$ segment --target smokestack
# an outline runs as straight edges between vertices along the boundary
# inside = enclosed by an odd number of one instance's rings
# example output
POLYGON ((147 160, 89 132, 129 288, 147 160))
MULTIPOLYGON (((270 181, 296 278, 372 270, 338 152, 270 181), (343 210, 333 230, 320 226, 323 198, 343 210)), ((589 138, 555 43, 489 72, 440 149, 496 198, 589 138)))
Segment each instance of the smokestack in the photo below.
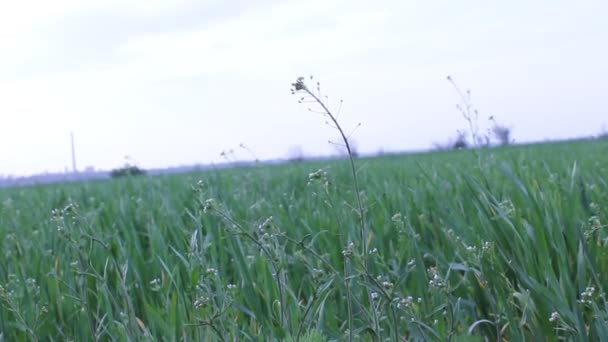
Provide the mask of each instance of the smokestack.
POLYGON ((73 173, 77 173, 76 159, 75 150, 74 134, 73 131, 70 133, 71 139, 71 147, 72 161, 73 173))

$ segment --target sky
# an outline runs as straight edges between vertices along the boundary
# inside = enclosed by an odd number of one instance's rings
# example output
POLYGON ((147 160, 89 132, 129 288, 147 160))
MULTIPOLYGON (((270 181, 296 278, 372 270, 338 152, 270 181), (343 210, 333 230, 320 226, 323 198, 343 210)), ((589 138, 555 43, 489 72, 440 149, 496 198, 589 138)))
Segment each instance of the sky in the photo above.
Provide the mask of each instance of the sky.
POLYGON ((607 0, 549 1, 430 0, 426 1, 266 0, 247 1, 209 0, 136 1, 118 0, 0 1, 0 175, 25 175, 71 169, 70 132, 74 132, 77 167, 81 170, 88 166, 108 170, 130 162, 145 168, 224 162, 221 152, 233 150, 228 158, 241 160, 285 158, 300 148, 308 156, 337 154, 338 134, 321 115, 310 112, 289 90, 297 77, 314 75, 335 114, 343 100, 339 120, 361 152, 423 150, 450 139, 468 125, 456 108, 460 96, 446 79, 449 74, 463 90, 470 89, 472 102, 479 112, 479 125, 483 130, 491 116, 511 129, 516 143, 597 135, 608 125, 608 62, 607 0))

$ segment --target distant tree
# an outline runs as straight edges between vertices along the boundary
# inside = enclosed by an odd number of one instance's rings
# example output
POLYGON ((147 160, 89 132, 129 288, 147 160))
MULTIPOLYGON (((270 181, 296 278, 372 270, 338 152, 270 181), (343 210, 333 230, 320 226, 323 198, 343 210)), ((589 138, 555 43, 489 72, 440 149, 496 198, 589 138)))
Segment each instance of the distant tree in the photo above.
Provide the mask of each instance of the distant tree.
POLYGON ((437 142, 433 144, 435 150, 440 151, 444 151, 455 150, 466 149, 470 147, 468 142, 466 132, 458 130, 455 137, 450 139, 446 142, 442 143, 437 142))
POLYGON ((504 125, 498 123, 492 115, 489 120, 493 123, 490 132, 492 136, 499 144, 504 146, 512 143, 511 136, 511 128, 504 125))
POLYGON ((509 145, 511 142, 511 129, 505 126, 497 125, 496 125, 492 127, 492 134, 499 143, 501 145, 509 145))
POLYGON ((469 145, 466 138, 466 134, 462 131, 458 131, 456 137, 450 145, 451 145, 451 149, 457 150, 469 148, 469 145))
POLYGON ((131 176, 142 176, 146 174, 145 170, 133 165, 126 164, 123 167, 115 169, 111 171, 110 176, 113 178, 117 178, 131 176))

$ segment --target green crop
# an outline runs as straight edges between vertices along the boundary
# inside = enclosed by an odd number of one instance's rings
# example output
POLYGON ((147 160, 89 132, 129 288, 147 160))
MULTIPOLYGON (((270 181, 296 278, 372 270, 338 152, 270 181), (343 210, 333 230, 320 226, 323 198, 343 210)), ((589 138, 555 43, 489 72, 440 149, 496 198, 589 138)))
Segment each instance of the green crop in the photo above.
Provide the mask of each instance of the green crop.
POLYGON ((273 340, 316 341, 353 339, 372 340, 496 341, 501 340, 608 340, 607 305, 604 287, 608 282, 608 142, 599 140, 498 148, 356 159, 359 194, 353 193, 351 164, 343 160, 255 166, 183 175, 134 177, 102 181, 0 189, 0 341, 31 340, 83 341, 100 340, 179 340, 194 341, 273 340), (365 229, 362 234, 358 197, 364 211, 365 229))

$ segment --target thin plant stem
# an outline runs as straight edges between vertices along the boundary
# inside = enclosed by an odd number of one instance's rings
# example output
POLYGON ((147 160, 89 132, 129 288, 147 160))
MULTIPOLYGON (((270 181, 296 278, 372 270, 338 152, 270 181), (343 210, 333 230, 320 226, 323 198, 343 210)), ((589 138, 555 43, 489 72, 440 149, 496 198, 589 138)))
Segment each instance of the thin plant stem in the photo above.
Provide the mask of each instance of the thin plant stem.
MULTIPOLYGON (((354 158, 354 154, 348 138, 335 116, 320 97, 320 90, 317 84, 318 96, 308 88, 304 82, 304 78, 300 77, 293 85, 295 89, 293 92, 298 91, 302 91, 312 98, 312 102, 318 103, 324 111, 320 113, 326 115, 331 121, 339 133, 347 151, 353 182, 358 209, 358 214, 360 229, 361 250, 363 262, 364 273, 367 278, 374 278, 369 274, 368 259, 368 248, 366 236, 368 235, 365 217, 365 213, 361 196, 359 183, 354 158)), ((376 311, 374 308, 372 311, 372 317, 375 331, 379 332, 379 324, 376 311)), ((349 299, 349 341, 352 341, 352 314, 349 299)), ((373 307, 373 300, 371 290, 367 289, 367 295, 369 304, 373 307)), ((350 286, 347 285, 347 294, 350 294, 350 286)))
POLYGON ((330 119, 340 134, 348 153, 351 172, 353 179, 353 184, 355 192, 358 208, 360 228, 360 233, 362 245, 362 251, 365 271, 367 272, 368 268, 368 264, 367 260, 368 250, 365 237, 367 234, 367 228, 365 222, 365 215, 362 201, 360 193, 360 188, 357 175, 356 167, 352 150, 348 138, 336 118, 322 100, 312 92, 302 83, 302 90, 312 97, 314 101, 318 103, 323 108, 324 112, 330 119))

